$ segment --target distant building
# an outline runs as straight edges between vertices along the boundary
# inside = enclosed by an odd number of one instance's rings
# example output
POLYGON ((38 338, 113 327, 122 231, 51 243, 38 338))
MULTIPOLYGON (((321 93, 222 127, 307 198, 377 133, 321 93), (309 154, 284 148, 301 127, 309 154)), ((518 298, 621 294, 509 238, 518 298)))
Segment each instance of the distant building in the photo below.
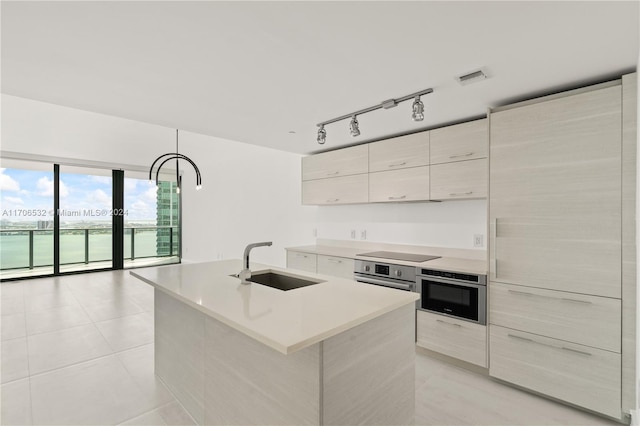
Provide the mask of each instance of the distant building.
POLYGON ((37 229, 40 230, 54 229, 54 221, 52 220, 38 220, 37 223, 37 229))
POLYGON ((161 181, 157 193, 157 214, 156 223, 157 227, 166 226, 174 227, 172 236, 172 231, 168 228, 157 229, 156 248, 156 252, 158 256, 178 255, 178 249, 179 240, 178 231, 178 216, 179 212, 178 205, 178 196, 176 193, 176 182, 171 182, 161 181), (172 240, 173 242, 173 251, 170 246, 172 240))

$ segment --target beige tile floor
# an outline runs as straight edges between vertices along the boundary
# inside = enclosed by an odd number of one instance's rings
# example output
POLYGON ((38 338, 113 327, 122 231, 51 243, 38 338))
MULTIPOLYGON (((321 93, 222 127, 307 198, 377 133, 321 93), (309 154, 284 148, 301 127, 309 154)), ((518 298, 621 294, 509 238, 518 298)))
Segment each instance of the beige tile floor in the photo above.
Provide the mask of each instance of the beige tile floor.
MULTIPOLYGON (((118 271, 0 283, 1 314, 1 425, 35 424, 82 425, 188 425, 194 422, 153 373, 153 292, 151 287, 133 278, 126 271, 118 271)), ((484 376, 417 353, 416 363, 416 425, 595 425, 618 424, 505 385, 484 376)))

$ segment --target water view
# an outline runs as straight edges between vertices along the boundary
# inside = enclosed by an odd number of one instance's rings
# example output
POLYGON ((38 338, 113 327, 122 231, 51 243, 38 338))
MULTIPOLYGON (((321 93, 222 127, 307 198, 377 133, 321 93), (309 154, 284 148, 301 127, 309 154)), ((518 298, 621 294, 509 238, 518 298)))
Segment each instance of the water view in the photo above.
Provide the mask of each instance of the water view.
MULTIPOLYGON (((52 266, 54 261, 53 228, 53 209, 54 183, 52 171, 15 168, 0 168, 0 273, 34 269, 52 266)), ((112 182, 111 171, 100 171, 97 175, 80 173, 87 170, 62 166, 59 185, 60 249, 60 265, 88 265, 112 261, 112 182)), ((161 181, 159 187, 145 179, 125 178, 124 193, 125 209, 118 213, 124 216, 125 229, 124 238, 124 260, 176 256, 179 252, 178 217, 178 198, 175 193, 175 183, 161 181)))

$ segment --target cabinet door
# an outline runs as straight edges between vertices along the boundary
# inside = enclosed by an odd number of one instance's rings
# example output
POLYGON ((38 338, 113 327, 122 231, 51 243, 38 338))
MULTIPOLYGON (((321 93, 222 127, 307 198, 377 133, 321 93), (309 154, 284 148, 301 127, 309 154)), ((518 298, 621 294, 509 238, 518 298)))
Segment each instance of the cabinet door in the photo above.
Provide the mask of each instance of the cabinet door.
POLYGON ((620 418, 621 414, 621 358, 620 354, 535 335, 497 326, 490 325, 490 375, 495 377, 609 416, 620 418))
POLYGON ((620 298, 621 292, 621 86, 613 86, 497 112, 491 115, 490 174, 490 279, 494 281, 620 298))
POLYGON ((302 158, 302 181, 360 174, 368 172, 368 145, 365 144, 352 147, 309 156, 302 158))
POLYGON ((368 202, 368 174, 357 175, 334 178, 305 181, 302 182, 302 203, 306 205, 320 205, 341 204, 364 203, 368 202))
POLYGON ((322 255, 318 255, 317 262, 317 273, 329 275, 343 278, 353 280, 354 268, 354 260, 346 258, 322 255))
POLYGON ((429 165, 429 132, 427 131, 376 142, 369 144, 369 172, 387 171, 404 168, 423 166, 429 165))
POLYGON ((439 164, 430 166, 430 199, 435 200, 466 199, 487 198, 487 159, 475 159, 477 160, 463 161, 452 163, 439 164))
POLYGON ((295 269, 308 272, 316 273, 317 269, 317 256, 316 254, 293 251, 287 251, 287 268, 295 269))
POLYGON ((467 362, 486 367, 487 333, 486 326, 418 310, 416 313, 417 317, 417 345, 467 362))
POLYGON ((369 196, 370 202, 397 202, 427 200, 429 199, 429 166, 423 166, 414 168, 372 173, 369 176, 369 196))
POLYGON ((546 336, 620 353, 621 349, 621 301, 617 299, 556 291, 504 284, 494 283, 489 284, 490 296, 490 323, 532 333, 546 336))
POLYGON ((437 129, 431 131, 430 158, 430 164, 435 164, 474 159, 479 158, 483 158, 487 157, 488 136, 487 119, 474 121, 437 129))

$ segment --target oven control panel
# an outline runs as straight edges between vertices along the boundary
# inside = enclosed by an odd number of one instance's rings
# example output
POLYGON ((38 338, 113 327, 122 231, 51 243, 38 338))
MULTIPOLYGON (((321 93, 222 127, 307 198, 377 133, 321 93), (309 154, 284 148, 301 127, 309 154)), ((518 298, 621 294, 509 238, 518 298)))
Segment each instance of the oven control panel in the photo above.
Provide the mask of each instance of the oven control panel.
POLYGON ((406 281, 415 281, 416 277, 416 267, 376 262, 371 261, 355 260, 355 274, 364 274, 376 277, 385 278, 389 278, 406 281))

